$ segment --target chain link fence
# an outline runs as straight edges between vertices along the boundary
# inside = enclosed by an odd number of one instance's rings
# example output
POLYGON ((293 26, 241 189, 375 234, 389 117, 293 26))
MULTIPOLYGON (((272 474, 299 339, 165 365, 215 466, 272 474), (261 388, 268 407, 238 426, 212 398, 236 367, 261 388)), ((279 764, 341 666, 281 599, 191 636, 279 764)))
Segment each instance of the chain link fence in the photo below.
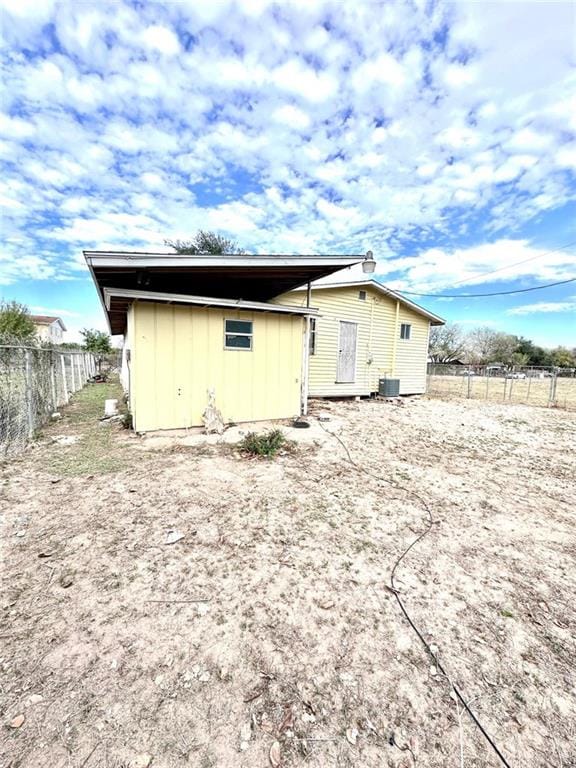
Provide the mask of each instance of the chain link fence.
POLYGON ((6 345, 0 347, 0 459, 19 452, 59 407, 68 403, 71 395, 83 387, 87 380, 97 372, 93 354, 80 351, 60 351, 43 348, 6 345))
POLYGON ((531 366, 514 366, 509 368, 499 365, 482 366, 428 363, 427 394, 432 396, 482 399, 506 403, 522 403, 576 410, 576 369, 565 369, 531 366))

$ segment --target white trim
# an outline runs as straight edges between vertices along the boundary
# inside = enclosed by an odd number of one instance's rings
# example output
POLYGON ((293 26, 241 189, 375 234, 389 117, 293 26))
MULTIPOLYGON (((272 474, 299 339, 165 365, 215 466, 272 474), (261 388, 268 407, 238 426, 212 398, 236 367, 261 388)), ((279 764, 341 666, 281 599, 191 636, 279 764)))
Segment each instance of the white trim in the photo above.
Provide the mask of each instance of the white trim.
MULTIPOLYGON (((313 281, 311 288, 313 291, 322 290, 329 290, 333 288, 352 287, 366 286, 371 287, 383 294, 393 298, 409 307, 414 311, 441 325, 445 325, 445 320, 423 308, 402 296, 402 294, 395 291, 384 286, 376 280, 366 280, 364 281, 351 281, 338 283, 320 284, 315 285, 313 281)), ((290 292, 300 292, 306 290, 305 285, 294 289, 290 292)))
POLYGON ((247 311, 264 311, 273 313, 292 314, 307 316, 319 314, 316 308, 290 306, 265 302, 247 301, 239 299, 229 299, 145 291, 133 289, 125 289, 104 287, 103 292, 106 310, 110 311, 110 300, 115 297, 137 300, 157 301, 163 303, 191 304, 206 307, 214 306, 247 311))
POLYGON ((308 413, 309 377, 309 352, 310 316, 305 316, 304 321, 302 359, 301 384, 301 415, 305 417, 308 413))
POLYGON ((324 256, 308 255, 300 256, 278 255, 209 255, 187 256, 168 253, 144 253, 84 251, 84 255, 89 267, 124 267, 129 265, 135 268, 140 267, 178 267, 182 268, 207 267, 296 267, 301 266, 336 267, 335 271, 354 265, 363 260, 365 256, 334 256, 328 255, 324 256))
POLYGON ((343 320, 338 320, 339 324, 338 347, 338 354, 336 362, 337 364, 335 383, 345 385, 356 384, 357 375, 358 341, 358 326, 361 324, 357 321, 343 320), (341 338, 342 323, 345 323, 356 326, 355 350, 353 380, 351 381, 340 381, 338 378, 338 372, 340 356, 341 338))

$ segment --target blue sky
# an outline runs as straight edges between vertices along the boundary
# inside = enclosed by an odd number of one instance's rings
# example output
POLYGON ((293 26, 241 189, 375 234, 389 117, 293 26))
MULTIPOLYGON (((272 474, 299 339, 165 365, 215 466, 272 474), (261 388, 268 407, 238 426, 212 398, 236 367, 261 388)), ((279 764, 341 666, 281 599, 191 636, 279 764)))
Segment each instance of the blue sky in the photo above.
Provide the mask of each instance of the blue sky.
MULTIPOLYGON (((576 89, 575 60, 576 7, 572 3, 500 2, 320 3, 308 0, 272 4, 264 0, 159 3, 53 2, 49 0, 2 0, 3 99, 0 132, 2 140, 2 250, 0 258, 0 296, 22 300, 37 312, 61 314, 75 340, 81 327, 106 327, 83 261, 82 248, 163 249, 163 238, 185 238, 199 228, 218 230, 254 253, 363 252, 370 247, 378 259, 377 278, 394 288, 425 292, 513 290, 576 276, 576 89)), ((495 299, 416 299, 449 320, 493 327, 533 338, 542 345, 576 345, 576 288, 576 284, 495 299)))

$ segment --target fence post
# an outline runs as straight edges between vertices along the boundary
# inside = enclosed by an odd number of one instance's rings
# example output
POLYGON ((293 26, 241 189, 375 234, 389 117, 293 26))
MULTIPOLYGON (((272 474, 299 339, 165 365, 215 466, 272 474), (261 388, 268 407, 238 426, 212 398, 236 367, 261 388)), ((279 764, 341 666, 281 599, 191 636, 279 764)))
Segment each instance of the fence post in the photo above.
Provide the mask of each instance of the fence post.
POLYGON ((470 366, 469 368, 468 366, 468 373, 467 380, 468 378, 467 385, 467 398, 470 399, 471 397, 471 379, 472 379, 470 366))
POLYGON ((25 351, 25 396, 27 416, 28 432, 28 437, 31 438, 34 433, 34 422, 33 399, 32 365, 31 354, 31 350, 27 349, 25 351))
POLYGON ((61 353, 60 357, 62 374, 63 388, 63 400, 64 404, 68 403, 68 390, 67 383, 66 370, 65 355, 61 353))
POLYGON ((514 380, 515 367, 513 367, 511 375, 509 392, 508 399, 510 400, 512 399, 512 395, 514 380))
POLYGON ((72 353, 70 356, 71 378, 71 394, 74 394, 76 390, 75 383, 74 361, 74 356, 72 353))
POLYGON ((53 411, 57 411, 58 406, 57 393, 54 367, 55 369, 55 353, 50 351, 50 375, 51 383, 52 399, 53 411))
POLYGON ((557 380, 557 375, 554 371, 552 377, 550 381, 549 398, 548 406, 554 405, 556 400, 557 380))

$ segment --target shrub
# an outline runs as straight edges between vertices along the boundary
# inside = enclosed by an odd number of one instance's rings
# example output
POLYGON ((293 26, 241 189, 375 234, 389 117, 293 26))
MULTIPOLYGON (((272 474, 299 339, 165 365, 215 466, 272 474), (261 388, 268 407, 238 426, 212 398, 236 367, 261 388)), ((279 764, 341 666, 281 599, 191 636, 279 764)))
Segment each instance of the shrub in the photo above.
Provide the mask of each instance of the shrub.
POLYGON ((253 432, 248 433, 239 445, 240 451, 257 456, 264 456, 270 458, 274 457, 282 448, 288 448, 291 444, 282 431, 278 429, 274 429, 262 434, 257 434, 253 432))

